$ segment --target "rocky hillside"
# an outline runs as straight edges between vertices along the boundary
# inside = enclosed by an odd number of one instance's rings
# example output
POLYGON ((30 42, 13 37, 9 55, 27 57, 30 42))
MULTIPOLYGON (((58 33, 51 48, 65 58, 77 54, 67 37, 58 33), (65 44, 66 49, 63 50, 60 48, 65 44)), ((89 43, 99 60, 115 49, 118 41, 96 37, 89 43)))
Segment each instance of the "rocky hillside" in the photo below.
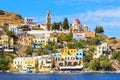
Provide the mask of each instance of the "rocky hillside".
POLYGON ((10 25, 12 25, 23 24, 24 22, 24 20, 21 16, 21 15, 15 13, 3 11, 4 10, 0 10, 0 26, 4 23, 6 23, 10 25))

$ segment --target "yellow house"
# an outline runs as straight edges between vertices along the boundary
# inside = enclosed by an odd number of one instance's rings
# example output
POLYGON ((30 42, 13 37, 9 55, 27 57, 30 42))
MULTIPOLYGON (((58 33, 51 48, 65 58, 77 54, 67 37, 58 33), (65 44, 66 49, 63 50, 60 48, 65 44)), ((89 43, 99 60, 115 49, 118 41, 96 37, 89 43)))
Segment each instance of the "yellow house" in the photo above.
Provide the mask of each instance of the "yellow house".
POLYGON ((8 35, 3 35, 2 34, 1 39, 3 42, 8 42, 9 40, 9 39, 8 35))
POLYGON ((0 44, 3 44, 3 40, 0 39, 0 44))
POLYGON ((14 44, 14 39, 12 38, 11 37, 9 41, 11 42, 9 42, 10 46, 12 46, 13 48, 14 44))
POLYGON ((39 56, 37 57, 30 57, 18 58, 14 59, 12 65, 14 66, 11 66, 11 69, 16 70, 14 71, 21 70, 26 70, 28 68, 32 70, 32 71, 36 71, 37 70, 43 72, 48 72, 52 69, 53 65, 53 58, 49 57, 50 56, 44 57, 39 56))
POLYGON ((20 35, 18 41, 19 44, 24 45, 31 45, 33 41, 33 36, 29 34, 22 34, 24 35, 20 35))
POLYGON ((77 49, 69 49, 67 48, 63 50, 61 54, 61 57, 64 58, 65 58, 65 55, 70 54, 71 55, 75 55, 77 51, 77 49))
POLYGON ((36 69, 35 68, 35 59, 31 57, 27 57, 23 58, 17 58, 13 60, 13 66, 14 70, 23 70, 29 68, 32 70, 36 69))
POLYGON ((35 68, 35 59, 31 57, 27 57, 27 59, 26 57, 23 63, 24 66, 23 69, 27 69, 28 68, 32 70, 36 69, 35 68))
POLYGON ((13 70, 19 70, 23 69, 24 64, 23 66, 24 61, 24 58, 17 58, 13 60, 13 70))
POLYGON ((57 37, 48 37, 47 39, 46 37, 46 42, 53 42, 57 43, 57 37))
POLYGON ((0 41, 1 44, 7 43, 11 45, 9 46, 14 46, 14 39, 13 38, 9 38, 9 36, 7 35, 2 35, 0 41))

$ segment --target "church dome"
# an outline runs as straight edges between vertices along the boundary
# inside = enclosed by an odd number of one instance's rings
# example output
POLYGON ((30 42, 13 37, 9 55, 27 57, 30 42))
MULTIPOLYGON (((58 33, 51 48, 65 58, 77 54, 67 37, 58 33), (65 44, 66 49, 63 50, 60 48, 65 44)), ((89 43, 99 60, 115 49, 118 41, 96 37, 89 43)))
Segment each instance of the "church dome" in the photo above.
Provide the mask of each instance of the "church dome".
POLYGON ((73 23, 78 24, 80 24, 80 22, 78 18, 75 18, 73 21, 73 23))

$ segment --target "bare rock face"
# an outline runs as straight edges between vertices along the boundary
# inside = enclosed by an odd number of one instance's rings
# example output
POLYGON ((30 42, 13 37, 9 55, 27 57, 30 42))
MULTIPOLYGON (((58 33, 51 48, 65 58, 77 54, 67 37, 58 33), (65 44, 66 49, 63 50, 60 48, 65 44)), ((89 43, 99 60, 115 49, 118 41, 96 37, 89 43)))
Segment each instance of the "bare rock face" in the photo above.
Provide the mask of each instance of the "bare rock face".
POLYGON ((3 11, 4 10, 0 10, 0 26, 3 26, 1 25, 8 23, 6 24, 13 25, 20 25, 24 23, 24 20, 21 15, 15 13, 3 11))

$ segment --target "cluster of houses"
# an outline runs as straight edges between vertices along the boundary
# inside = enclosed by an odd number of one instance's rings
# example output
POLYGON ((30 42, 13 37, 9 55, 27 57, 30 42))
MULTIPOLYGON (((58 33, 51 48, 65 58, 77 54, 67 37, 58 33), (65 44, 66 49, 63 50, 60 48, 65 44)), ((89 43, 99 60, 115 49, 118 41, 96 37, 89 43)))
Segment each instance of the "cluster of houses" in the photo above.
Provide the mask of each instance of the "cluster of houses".
POLYGON ((13 65, 12 63, 11 69, 16 71, 17 70, 24 70, 28 68, 34 71, 37 70, 41 72, 55 70, 82 70, 83 68, 83 64, 82 60, 83 56, 83 50, 71 49, 65 49, 60 53, 59 53, 47 55, 32 57, 21 57, 15 58, 13 61, 13 65))
MULTIPOLYGON (((37 22, 35 22, 33 18, 25 18, 24 22, 25 22, 23 26, 21 28, 21 25, 9 25, 9 31, 10 31, 14 32, 16 36, 18 36, 17 42, 12 38, 5 34, 4 35, 1 33, 4 33, 4 30, 0 29, 0 53, 7 52, 16 52, 16 46, 14 43, 16 42, 17 45, 28 46, 32 46, 32 48, 39 48, 43 47, 48 44, 48 42, 58 43, 58 35, 60 38, 62 34, 67 34, 71 32, 71 30, 73 35, 72 39, 77 41, 90 39, 95 37, 95 32, 93 31, 89 31, 87 26, 80 23, 79 19, 74 19, 72 24, 68 30, 58 30, 60 31, 55 30, 51 30, 51 22, 50 11, 48 11, 47 14, 46 20, 46 24, 42 24, 38 25, 37 22), (40 28, 43 30, 32 30, 33 27, 40 28)), ((45 71, 49 71, 53 69, 58 70, 79 70, 83 69, 83 61, 82 61, 84 54, 84 50, 80 49, 73 49, 63 48, 61 52, 59 53, 52 54, 48 55, 37 56, 33 57, 19 57, 14 59, 12 64, 11 69, 16 70, 20 70, 29 68, 32 70, 45 71)), ((110 52, 111 48, 112 47, 105 42, 103 43, 101 42, 100 44, 96 46, 94 53, 93 58, 98 58, 102 55, 110 52)))
POLYGON ((15 53, 14 39, 5 34, 4 33, 3 29, 0 29, 0 53, 9 52, 15 53))

